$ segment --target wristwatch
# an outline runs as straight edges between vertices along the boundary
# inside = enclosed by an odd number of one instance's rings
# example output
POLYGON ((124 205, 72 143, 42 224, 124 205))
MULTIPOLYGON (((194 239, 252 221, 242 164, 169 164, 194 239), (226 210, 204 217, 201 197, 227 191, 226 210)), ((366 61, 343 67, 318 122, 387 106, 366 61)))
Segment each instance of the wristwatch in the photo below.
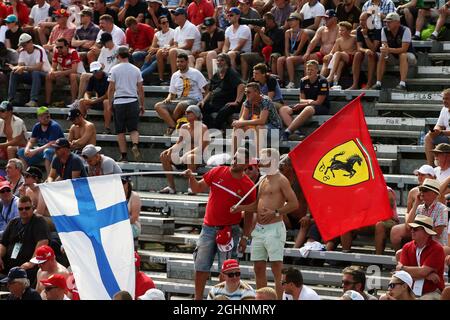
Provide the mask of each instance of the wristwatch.
POLYGON ((280 216, 280 212, 277 210, 274 211, 276 217, 279 217, 280 216))
POLYGON ((242 238, 247 241, 249 240, 249 237, 244 235, 243 234, 242 238))

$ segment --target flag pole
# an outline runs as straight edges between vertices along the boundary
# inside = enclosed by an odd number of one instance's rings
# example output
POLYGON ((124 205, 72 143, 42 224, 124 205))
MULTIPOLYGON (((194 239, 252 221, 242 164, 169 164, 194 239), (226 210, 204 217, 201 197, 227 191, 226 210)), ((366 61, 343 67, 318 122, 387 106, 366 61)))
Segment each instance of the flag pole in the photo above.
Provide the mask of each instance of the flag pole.
POLYGON ((258 182, 242 197, 237 204, 236 204, 230 208, 230 212, 234 212, 239 205, 252 193, 254 189, 258 187, 261 182, 263 181, 266 176, 267 175, 262 175, 264 176, 261 176, 258 182))
MULTIPOLYGON (((149 175, 160 175, 164 174, 179 175, 184 175, 184 172, 180 171, 145 171, 143 172, 139 172, 123 173, 118 175, 123 176, 130 176, 149 175)), ((195 176, 199 175, 196 173, 191 173, 191 175, 195 176)))

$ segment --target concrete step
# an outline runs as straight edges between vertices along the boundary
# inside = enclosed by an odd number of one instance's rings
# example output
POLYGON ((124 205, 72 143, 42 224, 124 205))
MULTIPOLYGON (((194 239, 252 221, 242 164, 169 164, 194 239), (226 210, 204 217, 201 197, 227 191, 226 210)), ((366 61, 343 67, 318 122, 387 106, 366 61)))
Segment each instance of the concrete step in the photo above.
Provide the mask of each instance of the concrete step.
MULTIPOLYGON (((375 103, 375 109, 379 111, 400 111, 405 113, 416 112, 428 112, 426 113, 433 112, 439 114, 442 108, 442 104, 426 104, 418 103, 414 104, 406 103, 375 103)), ((422 122, 425 124, 425 121, 422 122)))
POLYGON ((428 91, 422 90, 424 91, 414 91, 410 90, 407 92, 403 92, 393 91, 387 96, 387 100, 383 100, 382 102, 390 102, 395 101, 403 103, 419 104, 423 103, 424 104, 440 104, 442 101, 442 96, 440 91, 437 91, 437 88, 433 88, 433 90, 428 91))

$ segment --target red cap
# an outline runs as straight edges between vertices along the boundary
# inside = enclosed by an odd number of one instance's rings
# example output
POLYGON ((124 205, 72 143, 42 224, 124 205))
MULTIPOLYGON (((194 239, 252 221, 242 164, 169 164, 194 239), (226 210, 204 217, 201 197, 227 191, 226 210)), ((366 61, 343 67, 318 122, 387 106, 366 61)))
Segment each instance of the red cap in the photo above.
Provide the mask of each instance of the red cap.
POLYGON ((240 269, 240 267, 238 261, 234 259, 224 260, 222 267, 221 272, 224 272, 223 273, 231 270, 240 269))
POLYGON ((59 274, 52 274, 48 279, 44 279, 40 281, 45 287, 54 286, 62 289, 67 290, 67 286, 66 279, 63 275, 59 274))
POLYGON ((135 257, 135 265, 136 267, 140 267, 141 258, 140 257, 138 253, 136 252, 134 253, 135 257))
POLYGON ((217 232, 216 239, 216 243, 220 245, 227 245, 231 240, 231 227, 229 226, 227 226, 217 232))
POLYGON ((69 16, 69 12, 65 9, 62 8, 57 10, 54 12, 55 17, 56 16, 70 17, 69 16))
POLYGON ((39 247, 38 247, 36 251, 36 256, 29 261, 35 264, 41 264, 47 261, 55 258, 55 254, 53 249, 49 246, 47 245, 43 245, 39 247))
POLYGON ((0 184, 0 190, 7 188, 12 189, 11 185, 9 181, 1 181, 0 184))

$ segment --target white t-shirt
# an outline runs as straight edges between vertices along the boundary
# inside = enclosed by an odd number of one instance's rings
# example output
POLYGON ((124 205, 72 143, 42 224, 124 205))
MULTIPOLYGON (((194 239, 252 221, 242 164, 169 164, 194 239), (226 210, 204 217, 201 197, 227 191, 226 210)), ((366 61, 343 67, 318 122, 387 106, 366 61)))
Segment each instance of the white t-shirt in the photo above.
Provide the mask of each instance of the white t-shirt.
POLYGON ((323 5, 319 2, 318 2, 312 7, 308 4, 310 3, 306 3, 302 8, 300 12, 303 16, 304 20, 311 19, 312 19, 319 16, 324 16, 325 14, 325 9, 323 5))
POLYGON ((50 6, 46 1, 42 7, 41 7, 37 4, 32 7, 29 17, 33 19, 34 25, 35 26, 37 26, 39 22, 44 21, 49 17, 49 10, 50 6))
MULTIPOLYGON (((124 45, 126 45, 126 37, 124 31, 115 25, 114 25, 111 33, 112 39, 115 45, 119 46, 124 45)), ((105 32, 106 31, 100 30, 97 36, 97 37, 96 41, 98 42, 100 40, 101 34, 105 32)))
POLYGON ((450 168, 447 169, 443 171, 441 171, 441 167, 439 166, 434 168, 434 171, 436 175, 436 179, 440 182, 442 182, 447 178, 450 176, 450 168))
POLYGON ((115 83, 114 104, 121 104, 130 103, 138 100, 137 84, 143 81, 139 68, 130 63, 119 63, 111 68, 108 80, 115 83), (128 97, 126 98, 117 98, 115 97, 128 97))
POLYGON ((186 40, 190 40, 194 39, 194 42, 192 47, 190 51, 199 51, 201 48, 201 35, 197 27, 187 20, 186 21, 183 27, 184 28, 177 27, 174 32, 174 41, 178 43, 178 47, 182 47, 186 45, 186 40))
POLYGON ((118 47, 117 45, 113 45, 115 46, 111 49, 104 47, 101 49, 100 54, 97 61, 103 64, 105 66, 104 67, 103 71, 107 74, 109 74, 110 69, 115 65, 117 64, 116 53, 116 51, 118 47))
POLYGON ((225 34, 225 38, 228 38, 230 43, 230 50, 234 50, 239 44, 239 40, 243 39, 247 40, 241 50, 243 52, 251 52, 252 41, 251 32, 250 28, 246 25, 240 25, 236 31, 234 31, 234 27, 231 25, 226 29, 225 34))
POLYGON ((0 42, 3 42, 4 44, 5 40, 5 35, 7 30, 8 30, 7 26, 3 25, 1 26, 0 27, 0 42))
POLYGON ((46 72, 50 72, 51 68, 47 55, 45 51, 42 47, 38 45, 34 45, 34 49, 32 53, 30 55, 26 50, 22 50, 19 54, 18 63, 22 63, 26 66, 33 66, 39 64, 37 63, 43 62, 43 66, 42 71, 46 72))
POLYGON ((437 125, 446 128, 443 130, 449 130, 450 126, 449 122, 450 120, 450 113, 448 108, 444 106, 441 110, 440 113, 437 123, 436 123, 437 125))
POLYGON ((161 31, 156 32, 155 37, 156 35, 157 41, 157 43, 160 48, 162 48, 166 46, 169 46, 172 39, 174 39, 175 31, 174 29, 170 28, 169 29, 166 33, 164 33, 161 31))
POLYGON ((202 93, 203 87, 207 86, 207 81, 201 72, 194 68, 189 68, 187 72, 181 73, 179 70, 174 73, 171 78, 169 92, 173 94, 176 94, 178 98, 183 97, 188 97, 199 101, 203 98, 202 93))
MULTIPOLYGON (((17 116, 13 115, 12 118, 12 124, 11 122, 12 130, 12 138, 15 138, 23 133, 26 139, 28 137, 27 133, 27 129, 23 120, 17 116)), ((5 120, 1 119, 0 120, 0 136, 2 137, 6 137, 4 130, 5 120)))
MULTIPOLYGON (((305 285, 304 286, 303 284, 302 289, 298 298, 298 300, 321 300, 319 295, 312 289, 305 285)), ((293 299, 292 295, 288 295, 290 294, 283 293, 282 301, 283 300, 293 300, 293 299)))

